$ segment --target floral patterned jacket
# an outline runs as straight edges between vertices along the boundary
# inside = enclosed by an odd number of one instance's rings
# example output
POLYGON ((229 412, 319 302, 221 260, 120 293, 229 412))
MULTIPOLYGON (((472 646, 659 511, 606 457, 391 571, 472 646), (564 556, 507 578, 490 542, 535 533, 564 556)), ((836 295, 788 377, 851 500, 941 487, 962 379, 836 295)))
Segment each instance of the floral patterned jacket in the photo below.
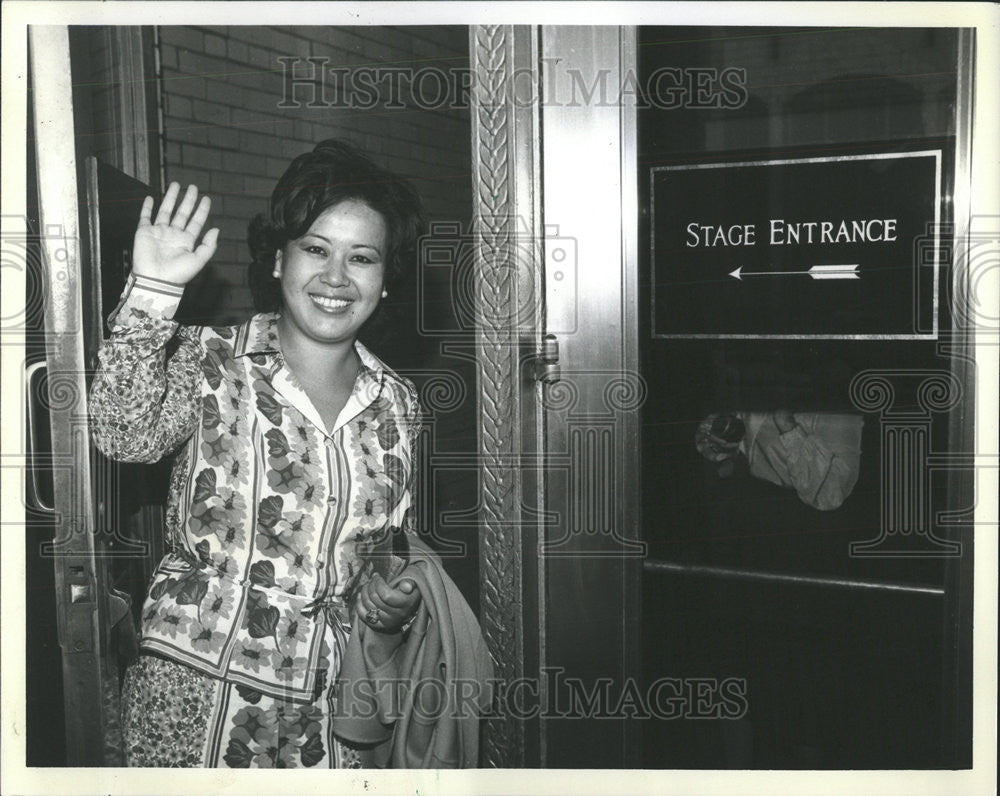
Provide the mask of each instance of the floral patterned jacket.
POLYGON ((420 407, 412 383, 392 372, 360 343, 355 344, 363 366, 347 403, 330 432, 280 356, 276 314, 260 314, 235 327, 182 327, 172 319, 182 293, 182 287, 133 275, 109 321, 112 333, 100 353, 100 368, 91 388, 90 403, 95 443, 109 458, 150 463, 176 452, 167 510, 167 554, 153 576, 143 610, 141 648, 273 696, 302 702, 314 699, 337 673, 350 622, 347 600, 353 586, 380 561, 397 571, 402 562, 391 555, 393 533, 411 529, 414 449, 420 430, 420 407))

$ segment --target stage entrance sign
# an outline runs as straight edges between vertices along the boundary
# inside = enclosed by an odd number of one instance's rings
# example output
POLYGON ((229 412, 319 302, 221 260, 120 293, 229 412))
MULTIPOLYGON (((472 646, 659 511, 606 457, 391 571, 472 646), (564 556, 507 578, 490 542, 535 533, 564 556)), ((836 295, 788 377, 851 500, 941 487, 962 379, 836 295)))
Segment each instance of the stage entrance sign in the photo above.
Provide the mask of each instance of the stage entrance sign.
POLYGON ((655 338, 721 338, 936 339, 938 331, 938 256, 940 245, 941 150, 658 166, 650 169, 652 294, 652 333, 655 338))

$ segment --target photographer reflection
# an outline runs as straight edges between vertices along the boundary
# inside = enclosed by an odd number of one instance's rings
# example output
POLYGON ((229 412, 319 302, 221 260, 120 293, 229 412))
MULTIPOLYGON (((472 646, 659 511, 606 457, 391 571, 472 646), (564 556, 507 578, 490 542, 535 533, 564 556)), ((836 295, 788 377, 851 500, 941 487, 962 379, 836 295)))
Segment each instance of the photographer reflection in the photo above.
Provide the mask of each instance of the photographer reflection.
POLYGON ((719 475, 725 477, 733 472, 733 459, 739 455, 745 456, 751 475, 786 488, 793 488, 804 503, 822 511, 837 509, 851 493, 858 479, 863 419, 860 415, 816 412, 795 413, 783 409, 772 412, 735 412, 709 415, 700 424, 695 436, 696 447, 704 458, 719 465, 719 475))

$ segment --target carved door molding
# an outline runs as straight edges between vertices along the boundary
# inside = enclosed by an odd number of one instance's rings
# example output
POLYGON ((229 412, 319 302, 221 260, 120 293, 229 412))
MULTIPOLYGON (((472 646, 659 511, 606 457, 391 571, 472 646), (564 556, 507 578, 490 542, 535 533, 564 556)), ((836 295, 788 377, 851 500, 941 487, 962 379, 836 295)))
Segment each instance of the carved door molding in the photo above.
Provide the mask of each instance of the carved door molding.
MULTIPOLYGON (((480 480, 480 571, 481 625, 500 680, 508 684, 530 673, 534 647, 539 631, 535 609, 541 590, 534 561, 535 531, 530 506, 537 506, 536 469, 524 465, 538 454, 539 390, 522 364, 538 353, 541 324, 541 275, 538 200, 538 107, 529 91, 538 86, 537 29, 531 26, 471 26, 470 55, 473 79, 471 95, 476 305, 476 330, 480 480)), ((531 724, 504 711, 485 722, 482 755, 483 766, 508 768, 536 764, 531 724)))

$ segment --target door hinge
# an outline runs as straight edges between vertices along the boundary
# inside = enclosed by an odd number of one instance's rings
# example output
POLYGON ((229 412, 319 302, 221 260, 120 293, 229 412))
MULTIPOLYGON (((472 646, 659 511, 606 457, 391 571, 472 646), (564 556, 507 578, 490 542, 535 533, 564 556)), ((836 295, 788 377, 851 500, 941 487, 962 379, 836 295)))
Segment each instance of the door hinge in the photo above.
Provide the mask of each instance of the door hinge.
POLYGON ((557 337, 552 334, 547 334, 543 339, 540 353, 535 360, 535 379, 544 384, 552 384, 558 382, 561 376, 559 362, 559 345, 557 337))

